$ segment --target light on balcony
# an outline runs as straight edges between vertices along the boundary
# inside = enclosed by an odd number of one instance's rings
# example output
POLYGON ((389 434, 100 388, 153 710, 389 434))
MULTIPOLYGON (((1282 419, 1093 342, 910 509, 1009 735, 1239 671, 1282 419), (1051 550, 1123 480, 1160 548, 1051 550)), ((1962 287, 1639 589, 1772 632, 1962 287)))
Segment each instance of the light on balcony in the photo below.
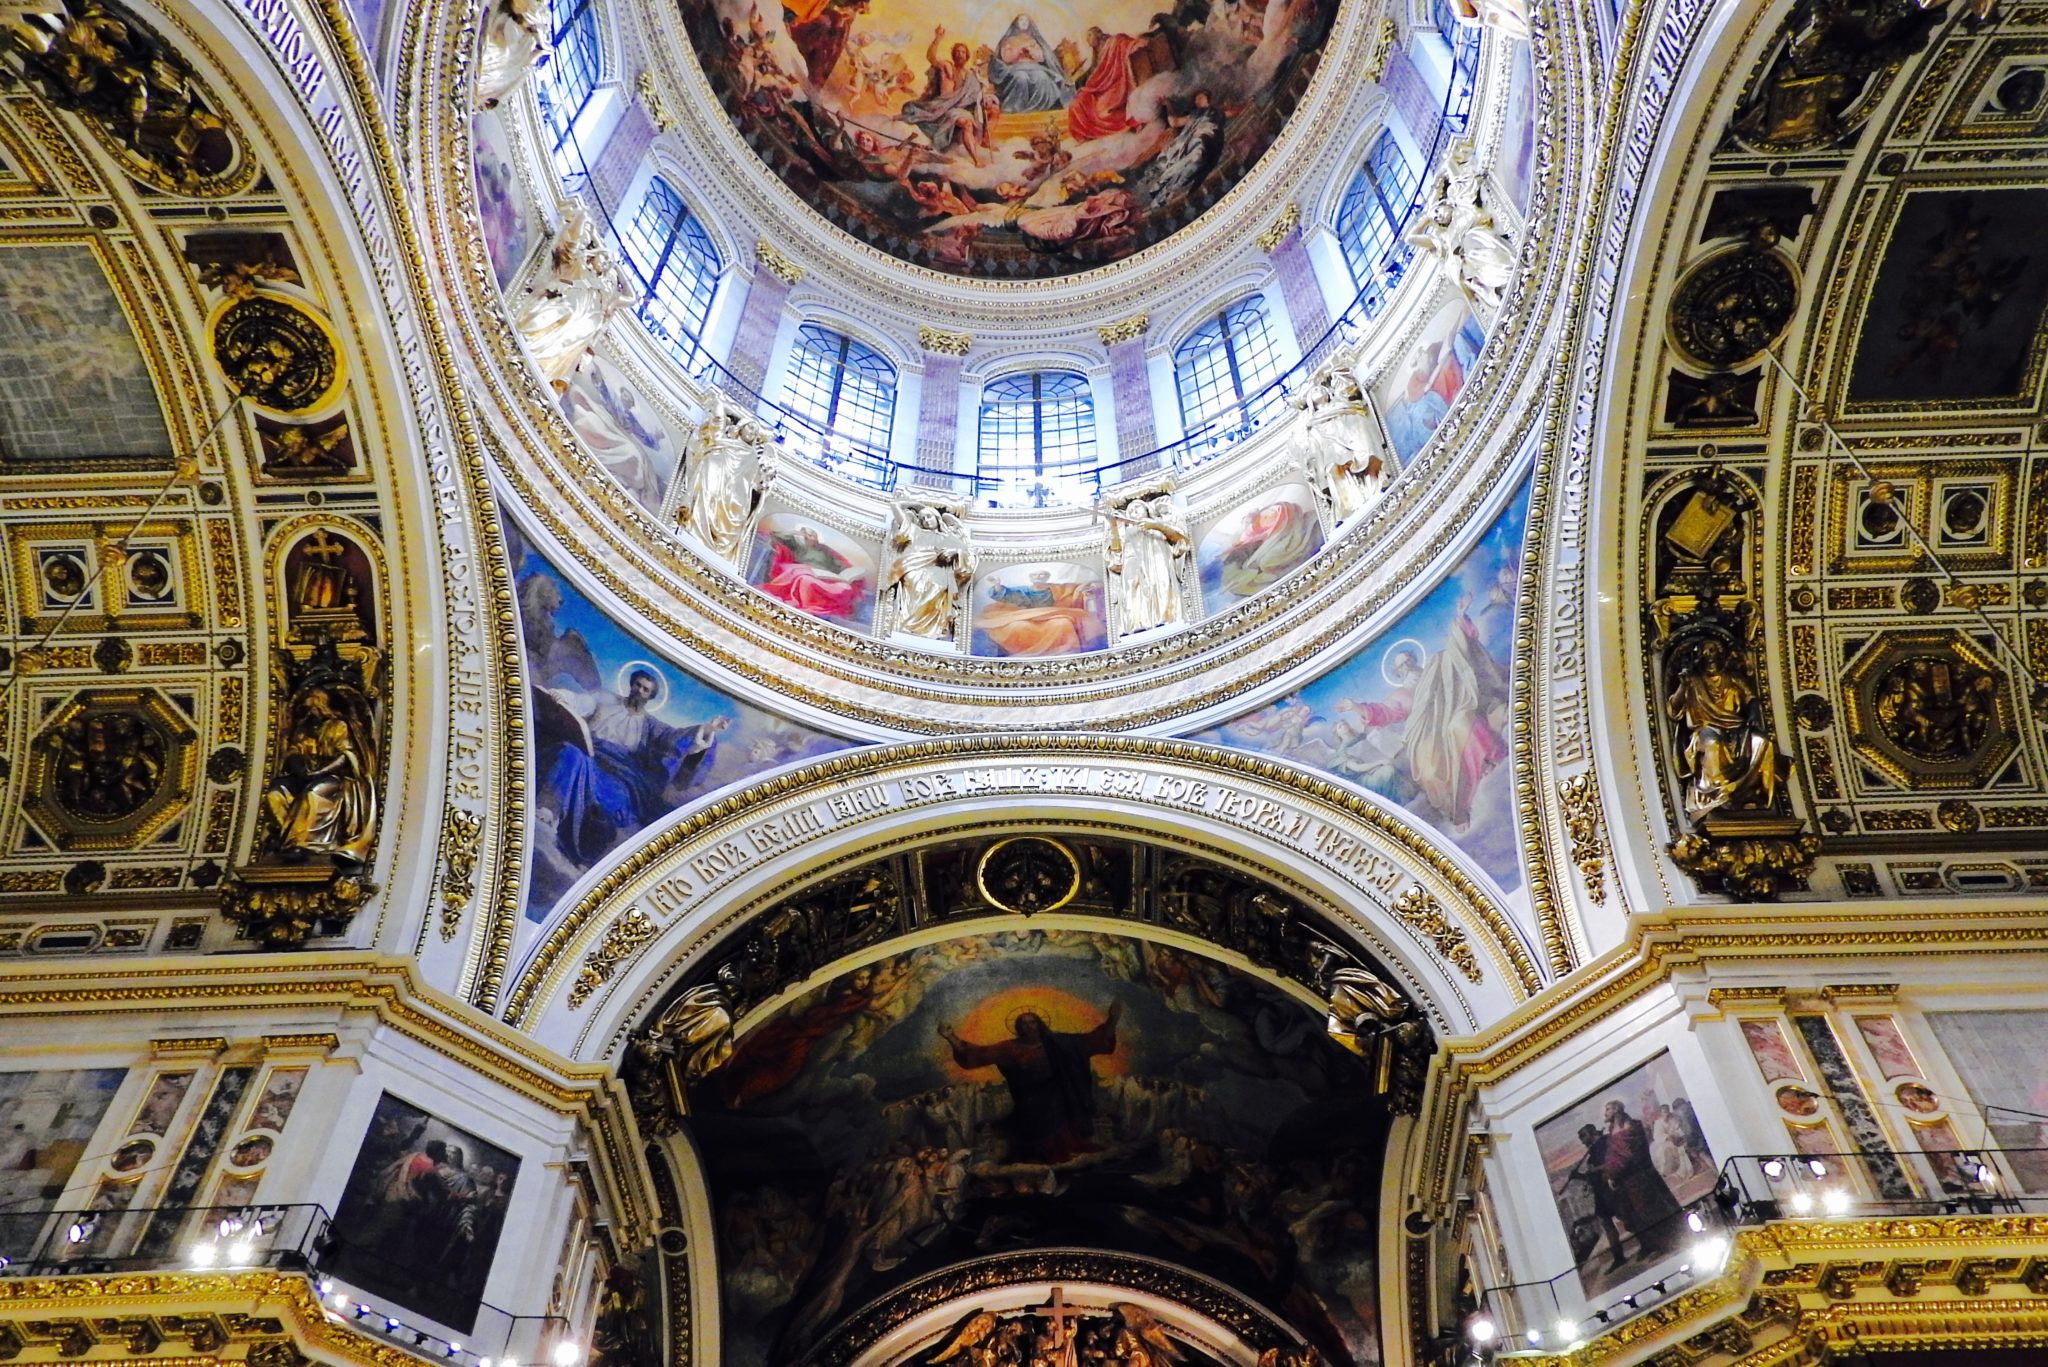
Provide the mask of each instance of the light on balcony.
POLYGON ((218 1254, 217 1246, 211 1242, 202 1242, 194 1245, 190 1251, 189 1260, 194 1267, 209 1267, 215 1264, 218 1254))
POLYGON ((1692 1265, 1700 1274, 1711 1275, 1719 1271, 1729 1251, 1729 1243, 1726 1237, 1717 1235, 1702 1239, 1694 1246, 1692 1265))
POLYGON ((1841 1215, 1849 1209, 1851 1203, 1847 1193, 1839 1189, 1831 1189, 1822 1195, 1822 1205, 1829 1215, 1841 1215))
POLYGON ((252 1243, 245 1239, 238 1239, 228 1245, 226 1252, 228 1263, 235 1266, 246 1265, 253 1260, 254 1251, 252 1243))
POLYGON ((1785 1171, 1785 1165, 1781 1160, 1773 1158, 1767 1160, 1761 1165, 1763 1173, 1769 1178, 1775 1180, 1781 1178, 1785 1171))
POLYGON ((1472 1321, 1468 1327, 1468 1335, 1475 1344, 1483 1345, 1493 1342, 1498 1336, 1497 1326, 1491 1318, 1482 1316, 1472 1321))
POLYGON ((1696 1234, 1705 1232, 1705 1223, 1699 1212, 1691 1211, 1686 1214, 1686 1224, 1689 1230, 1696 1234))
POLYGON ((1806 1165, 1814 1177, 1819 1178, 1826 1177, 1828 1170, 1827 1165, 1819 1159, 1809 1159, 1806 1165))
POLYGON ((1811 1212, 1814 1206, 1813 1198, 1805 1192, 1794 1193, 1788 1204, 1796 1214, 1806 1214, 1811 1212))
POLYGON ((1566 1318, 1559 1320, 1555 1326, 1555 1332, 1560 1339, 1567 1341, 1574 1339, 1579 1331, 1579 1327, 1575 1321, 1566 1318))

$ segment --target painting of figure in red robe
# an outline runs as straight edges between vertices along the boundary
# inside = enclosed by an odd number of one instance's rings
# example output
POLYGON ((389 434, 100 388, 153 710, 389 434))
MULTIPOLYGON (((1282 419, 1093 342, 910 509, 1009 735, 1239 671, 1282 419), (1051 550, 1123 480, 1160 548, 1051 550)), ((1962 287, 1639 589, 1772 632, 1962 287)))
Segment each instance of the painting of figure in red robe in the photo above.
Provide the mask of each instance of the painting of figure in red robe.
POLYGON ((723 1360, 730 1367, 774 1367, 802 1360, 864 1306, 931 1271, 986 1255, 1051 1247, 1089 1248, 1156 1258, 1221 1281, 1270 1308, 1314 1342, 1330 1367, 1359 1367, 1379 1361, 1377 1300, 1378 1176, 1388 1121, 1359 1059, 1331 1042, 1322 1012, 1261 979, 1184 949, 1072 928, 975 935, 896 953, 795 996, 740 1036, 732 1060, 693 1089, 689 1112, 716 1204, 723 1360))
POLYGON ((866 629, 872 622, 875 599, 875 555, 854 538, 798 513, 771 513, 759 519, 748 575, 749 581, 765 593, 801 611, 857 629, 866 629))
POLYGON ((704 73, 746 140, 799 195, 837 224, 898 257, 954 274, 988 277, 1055 277, 1122 259, 1192 221, 1251 170, 1267 150, 1311 81, 1337 0, 1092 0, 1082 5, 1001 10, 960 0, 790 0, 779 7, 752 0, 679 0, 704 73))

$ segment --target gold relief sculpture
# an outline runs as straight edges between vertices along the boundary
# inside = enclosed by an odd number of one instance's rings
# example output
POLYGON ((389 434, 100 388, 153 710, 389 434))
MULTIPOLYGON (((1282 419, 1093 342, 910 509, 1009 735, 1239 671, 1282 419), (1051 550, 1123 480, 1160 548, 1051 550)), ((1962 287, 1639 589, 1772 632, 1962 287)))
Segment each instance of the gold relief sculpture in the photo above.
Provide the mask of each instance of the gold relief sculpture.
POLYGON ((548 37, 549 11, 544 0, 491 0, 481 27, 478 50, 475 107, 484 110, 494 109, 518 87, 552 53, 548 37))
POLYGON ((152 690, 88 690, 76 694, 47 717, 28 758, 23 809, 58 849, 79 851, 128 849, 145 842, 182 811, 196 781, 198 767, 197 732, 169 700, 152 690))
POLYGON ((721 392, 713 391, 707 412, 690 437, 682 472, 684 494, 676 517, 708 550, 730 561, 738 561, 744 535, 775 475, 768 457, 769 431, 756 417, 735 404, 721 392))
POLYGON ((292 641, 309 644, 324 640, 355 644, 372 638, 375 624, 370 605, 374 592, 371 567, 366 556, 350 539, 326 528, 317 528, 291 546, 283 562, 289 630, 292 641))
POLYGON ((922 349, 933 353, 957 358, 964 357, 971 348, 973 340, 972 335, 962 332, 951 332, 924 324, 918 331, 919 344, 922 349))
POLYGON ((1779 46, 1745 92, 1729 128, 1743 142, 1761 151, 1798 151, 1830 146, 1859 128, 1881 97, 1892 75, 1907 58, 1920 51, 1945 15, 1947 0, 1801 0, 1788 20, 1779 46))
POLYGON ((1261 252, 1271 254, 1300 224, 1300 213, 1298 204, 1290 202, 1276 219, 1255 241, 1261 252))
POLYGON ((366 669, 366 658, 374 669, 373 655, 345 661, 332 640, 320 643, 303 662, 281 652, 277 671, 287 690, 280 750, 262 801, 271 825, 259 853, 295 863, 323 855, 342 867, 368 863, 378 821, 378 786, 381 775, 375 703, 381 681, 366 669))
POLYGON ((618 965, 653 938, 657 928, 638 907, 630 907, 606 931, 600 942, 588 956, 569 997, 571 1007, 579 1006, 599 987, 611 979, 618 965))
POLYGON ((1113 323, 1099 326, 1097 330, 1099 339, 1103 346, 1108 347, 1135 340, 1149 331, 1150 319, 1148 313, 1141 313, 1113 323))
POLYGON ((1074 853, 1064 843, 1041 837, 1022 837, 996 842, 985 851, 976 865, 976 886, 984 900, 1000 911, 1027 916, 1063 908, 1082 891, 1082 871, 1074 853))
POLYGON ((1803 879, 1818 852, 1818 841, 1792 813, 1784 782, 1792 767, 1776 741, 1759 670, 1761 623, 1754 600, 1754 494, 1726 470, 1709 466, 1695 471, 1653 512, 1647 619, 1676 800, 1685 828, 1668 848, 1675 861, 1706 888, 1750 900, 1769 899, 1803 879))
MULTIPOLYGON (((1375 1095, 1388 1098, 1395 1113, 1412 1114, 1419 1110, 1427 1058, 1432 1046, 1428 1025, 1405 997, 1368 969, 1353 962, 1330 968, 1327 975, 1326 1031, 1336 1043, 1367 1061, 1373 1072, 1375 1095)), ((1326 945, 1325 951, 1334 957, 1339 951, 1326 945)))
POLYGON ((956 501, 929 499, 899 500, 892 505, 894 520, 890 541, 894 554, 881 589, 891 597, 893 631, 940 643, 957 639, 964 589, 972 582, 976 561, 969 531, 964 521, 965 505, 956 501))
POLYGON ((460 924, 461 914, 475 895, 475 870, 480 854, 484 822, 479 814, 450 808, 447 819, 447 850, 444 874, 441 885, 442 911, 439 930, 444 941, 452 940, 460 924))
POLYGON ((302 424, 277 422, 258 416, 256 426, 262 456, 261 473, 270 480, 298 481, 346 476, 356 471, 357 457, 347 415, 343 413, 321 422, 302 424))
POLYGON ((645 1130, 660 1135, 675 1133, 687 1111, 687 1089, 729 1061, 735 1047, 735 1011, 728 985, 730 970, 720 980, 692 987, 676 998, 647 1029, 631 1037, 622 1069, 636 1116, 645 1130))
POLYGON ((805 271, 763 238, 756 242, 755 254, 757 262, 773 276, 789 286, 794 286, 802 280, 805 271))
POLYGON ((660 94, 652 71, 644 68, 637 74, 634 85, 634 91, 645 112, 650 123, 658 133, 673 132, 679 125, 679 121, 670 111, 660 94))
POLYGON ((1754 359, 1783 334, 1798 306, 1797 284, 1791 266, 1775 248, 1776 232, 1768 224, 1756 225, 1751 243, 1711 255, 1690 269, 1680 281, 1669 310, 1670 341, 1690 360, 1706 368, 1729 369, 1754 359))
POLYGON ((1127 636, 1183 621, 1184 601, 1182 567, 1193 547, 1168 485, 1108 499, 1098 510, 1109 524, 1107 567, 1117 587, 1119 636, 1127 636))
POLYGON ((237 394, 273 411, 297 413, 324 407, 339 391, 344 374, 337 344, 325 321, 296 301, 272 293, 229 300, 210 324, 211 350, 224 378, 237 394))
POLYGON ((131 177, 157 190, 197 197, 237 193, 253 179, 256 168, 184 57, 126 9, 108 0, 49 0, 44 4, 15 6, 0 24, 0 38, 21 76, 55 106, 77 116, 131 177))
POLYGON ((1313 487, 1317 489, 1333 524, 1340 525, 1357 516, 1380 497, 1393 473, 1394 458, 1376 407, 1360 375, 1361 348, 1340 346, 1289 401, 1305 414, 1301 453, 1313 487))
POLYGON ((1996 658, 1962 630, 1884 631, 1864 646, 1844 674, 1844 718, 1850 744, 1863 761, 1906 789, 1961 789, 1987 785, 2018 749, 2018 730, 2010 692, 1996 658))
POLYGON ((1393 52, 1398 44, 1400 33, 1398 22, 1390 16, 1383 16, 1363 71, 1364 79, 1374 84, 1382 84, 1393 52))

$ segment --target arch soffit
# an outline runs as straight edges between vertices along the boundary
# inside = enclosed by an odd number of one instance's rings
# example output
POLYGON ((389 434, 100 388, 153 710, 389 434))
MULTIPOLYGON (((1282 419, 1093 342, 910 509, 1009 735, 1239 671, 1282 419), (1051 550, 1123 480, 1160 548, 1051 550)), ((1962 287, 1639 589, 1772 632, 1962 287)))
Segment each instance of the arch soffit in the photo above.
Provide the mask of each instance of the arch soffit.
POLYGON ((1450 1032, 1462 1033, 1498 1017, 1543 986, 1536 961, 1480 878, 1390 807, 1292 766, 1192 742, 1087 736, 1035 741, 979 736, 918 742, 833 756, 722 799, 663 830, 587 890, 529 956, 507 1001, 506 1019, 569 1057, 607 1057, 659 997, 707 950, 800 885, 970 825, 1008 820, 1044 827, 1113 823, 1129 837, 1187 845, 1289 889, 1405 981, 1450 1032))

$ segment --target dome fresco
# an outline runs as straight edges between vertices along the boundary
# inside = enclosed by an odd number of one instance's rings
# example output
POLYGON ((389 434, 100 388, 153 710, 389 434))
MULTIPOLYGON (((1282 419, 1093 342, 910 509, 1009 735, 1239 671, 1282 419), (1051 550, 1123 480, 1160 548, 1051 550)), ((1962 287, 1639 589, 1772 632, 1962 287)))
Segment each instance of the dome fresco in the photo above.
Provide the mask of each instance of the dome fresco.
POLYGON ((1087 4, 981 6, 954 0, 794 0, 783 8, 751 0, 682 0, 683 15, 705 75, 747 142, 796 193, 847 232, 904 260, 966 277, 1054 278, 1120 260, 1191 222, 1241 179, 1271 145, 1312 76, 1336 8, 1334 0, 1100 0, 1087 4))

